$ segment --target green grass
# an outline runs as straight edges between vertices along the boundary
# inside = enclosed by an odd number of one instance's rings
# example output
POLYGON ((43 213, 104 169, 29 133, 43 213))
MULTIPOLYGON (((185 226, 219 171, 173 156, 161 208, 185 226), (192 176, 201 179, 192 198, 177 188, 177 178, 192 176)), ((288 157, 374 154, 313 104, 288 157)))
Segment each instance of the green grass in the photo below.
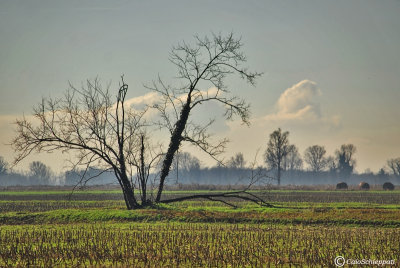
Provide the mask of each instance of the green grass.
MULTIPOLYGON (((241 201, 231 201, 238 208, 233 208, 219 202, 196 200, 174 203, 167 205, 159 205, 157 209, 145 209, 130 211, 126 210, 122 199, 115 200, 107 199, 116 197, 107 194, 118 194, 120 190, 92 190, 75 192, 86 200, 68 201, 67 195, 68 191, 22 191, 4 192, 3 199, 0 203, 0 224, 26 224, 59 223, 65 224, 72 223, 121 222, 154 222, 159 221, 192 222, 260 223, 319 225, 341 225, 400 227, 400 206, 392 195, 387 195, 382 191, 369 192, 343 191, 304 191, 280 190, 267 192, 267 197, 292 201, 270 201, 274 208, 262 207, 255 204, 241 201), (340 200, 344 196, 357 198, 363 202, 322 202, 323 199, 333 195, 332 200, 340 200), (49 195, 59 196, 58 200, 48 199, 49 195), (315 200, 314 202, 303 202, 304 198, 315 200), (38 196, 46 197, 42 200, 34 200, 38 196), (17 200, 20 195, 21 200, 17 200)), ((167 191, 165 195, 177 195, 203 193, 207 191, 167 191)))
POLYGON ((133 210, 129 211, 125 209, 62 209, 43 212, 9 212, 0 214, 0 224, 39 224, 58 223, 62 224, 77 223, 122 222, 153 222, 157 221, 188 222, 210 222, 233 223, 264 223, 287 224, 318 225, 334 225, 343 226, 347 225, 362 226, 371 226, 400 227, 400 214, 398 209, 384 208, 386 209, 368 208, 353 209, 351 208, 344 209, 317 207, 311 208, 276 208, 244 207, 236 209, 225 207, 188 207, 184 209, 171 206, 164 206, 158 209, 147 209, 133 210))

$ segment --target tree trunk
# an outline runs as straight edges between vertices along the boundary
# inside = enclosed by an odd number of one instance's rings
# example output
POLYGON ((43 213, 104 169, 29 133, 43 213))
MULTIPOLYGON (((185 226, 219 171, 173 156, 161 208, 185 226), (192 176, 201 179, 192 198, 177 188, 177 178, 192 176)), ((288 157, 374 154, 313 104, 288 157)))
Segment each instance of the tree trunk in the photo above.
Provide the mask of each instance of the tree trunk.
POLYGON ((122 174, 120 179, 121 179, 123 193, 125 202, 128 210, 131 210, 139 207, 139 205, 136 200, 132 186, 129 181, 128 176, 127 178, 126 174, 122 174))
POLYGON ((278 167, 278 186, 281 186, 281 168, 278 167))
POLYGON ((281 168, 279 164, 278 166, 278 172, 277 176, 278 186, 280 186, 281 182, 281 168))
POLYGON ((145 169, 145 163, 144 156, 145 148, 144 141, 144 137, 142 134, 141 138, 141 142, 140 161, 140 167, 139 176, 140 176, 139 180, 141 183, 141 191, 142 189, 141 197, 142 205, 148 204, 147 203, 147 183, 146 179, 147 173, 145 169))
POLYGON ((156 200, 157 203, 160 202, 164 184, 165 180, 169 173, 173 158, 175 154, 179 148, 182 138, 182 134, 184 130, 189 116, 190 110, 191 96, 191 91, 188 95, 187 101, 181 111, 179 119, 175 124, 175 128, 171 136, 170 143, 166 154, 164 159, 162 168, 160 176, 160 182, 156 200))

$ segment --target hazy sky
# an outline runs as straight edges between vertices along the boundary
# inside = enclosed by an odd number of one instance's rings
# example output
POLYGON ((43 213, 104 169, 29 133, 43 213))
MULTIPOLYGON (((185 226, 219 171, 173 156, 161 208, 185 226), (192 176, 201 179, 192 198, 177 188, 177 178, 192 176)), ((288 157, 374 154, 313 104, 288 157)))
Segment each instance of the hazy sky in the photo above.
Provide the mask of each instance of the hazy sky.
MULTIPOLYGON (((68 86, 68 81, 78 85, 88 78, 100 77, 105 83, 112 81, 115 86, 122 73, 130 86, 129 98, 134 98, 148 93, 142 85, 152 81, 158 74, 167 81, 174 82, 175 70, 167 58, 172 46, 183 40, 191 41, 194 34, 227 33, 232 31, 242 39, 250 68, 264 73, 254 89, 237 79, 228 80, 232 91, 248 100, 252 105, 252 124, 249 128, 241 126, 237 121, 229 122, 217 121, 221 124, 215 130, 219 136, 227 136, 231 141, 226 157, 242 151, 248 160, 253 158, 258 148, 264 152, 270 133, 278 127, 290 131, 290 141, 298 146, 301 153, 309 146, 315 144, 325 145, 330 155, 343 143, 353 143, 357 148, 357 171, 363 171, 368 167, 375 171, 382 167, 388 158, 400 157, 400 111, 398 104, 400 100, 400 1, 370 1, 366 0, 322 1, 94 1, 55 1, 31 1, 1 0, 0 5, 0 105, 0 153, 10 163, 14 154, 7 144, 14 135, 12 121, 24 114, 30 114, 33 106, 44 96, 60 96, 68 86)), ((58 172, 63 165, 59 158, 53 156, 40 158, 58 172)), ((36 158, 32 157, 22 163, 22 167, 36 158)), ((205 165, 213 163, 204 158, 205 165)))

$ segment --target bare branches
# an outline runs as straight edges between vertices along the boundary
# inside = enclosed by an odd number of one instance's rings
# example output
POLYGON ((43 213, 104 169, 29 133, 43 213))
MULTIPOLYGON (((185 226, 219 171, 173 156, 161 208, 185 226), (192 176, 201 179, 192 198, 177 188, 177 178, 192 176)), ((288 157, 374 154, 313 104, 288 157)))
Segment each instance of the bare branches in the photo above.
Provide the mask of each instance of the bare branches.
POLYGON ((399 158, 395 158, 387 160, 387 165, 394 175, 394 176, 399 177, 400 177, 400 156, 399 158))
MULTIPOLYGON (((261 73, 253 72, 242 66, 246 59, 243 53, 241 40, 234 37, 232 33, 225 36, 213 34, 211 38, 195 36, 195 44, 182 43, 173 48, 170 55, 170 60, 177 68, 177 76, 180 86, 168 86, 160 78, 149 88, 160 96, 158 104, 150 105, 139 111, 127 106, 126 100, 128 87, 122 75, 115 99, 110 95, 108 84, 104 89, 98 79, 89 80, 79 89, 70 84, 70 88, 61 99, 44 99, 34 110, 34 120, 30 121, 25 118, 17 120, 17 136, 13 141, 13 147, 18 153, 14 163, 19 162, 33 152, 47 152, 60 151, 74 154, 76 160, 73 164, 74 168, 81 166, 86 170, 94 166, 113 171, 123 191, 127 209, 139 207, 133 192, 138 189, 141 196, 141 204, 145 205, 152 201, 147 197, 148 187, 159 187, 154 202, 160 202, 165 180, 169 173, 173 159, 182 142, 188 142, 196 146, 216 160, 226 147, 227 139, 213 141, 209 129, 214 122, 213 118, 207 124, 197 124, 191 116, 192 111, 204 103, 215 102, 224 107, 224 116, 228 120, 238 116, 244 124, 249 124, 250 106, 243 99, 231 95, 225 81, 228 76, 236 74, 252 85, 261 73), (170 134, 169 144, 165 152, 151 144, 148 135, 150 126, 168 130, 170 134), (146 123, 145 116, 146 112, 155 109, 159 113, 159 121, 146 123), (162 164, 158 180, 149 181, 151 172, 160 160, 162 164), (136 173, 136 180, 131 179, 136 173)), ((224 196, 212 196, 211 199, 216 200, 224 196)))
POLYGON ((25 118, 16 121, 17 129, 17 135, 13 142, 14 149, 18 152, 15 163, 19 162, 33 152, 47 152, 60 151, 70 153, 75 153, 75 160, 74 167, 81 166, 86 169, 93 166, 100 167, 104 170, 113 170, 122 188, 132 192, 130 196, 131 208, 134 204, 133 187, 129 182, 128 176, 131 172, 131 167, 127 167, 125 158, 132 158, 131 155, 137 153, 137 141, 141 133, 141 129, 145 123, 143 119, 144 111, 138 112, 125 106, 125 100, 128 88, 122 77, 115 103, 111 98, 108 87, 104 90, 97 78, 92 81, 88 80, 85 86, 79 89, 71 85, 62 99, 43 99, 41 103, 34 108, 34 120, 29 121, 25 118))
POLYGON ((168 199, 160 201, 160 203, 164 203, 166 204, 175 202, 179 202, 187 200, 198 199, 207 199, 213 201, 217 201, 222 202, 230 206, 236 207, 236 206, 224 200, 218 199, 221 198, 230 198, 241 199, 243 200, 252 202, 262 206, 273 207, 272 205, 266 202, 262 199, 255 195, 246 191, 234 191, 230 192, 221 193, 209 194, 201 194, 186 196, 170 199, 168 199))
POLYGON ((260 185, 266 185, 270 184, 271 180, 276 179, 270 176, 269 176, 266 170, 258 165, 257 160, 259 149, 250 165, 249 173, 247 177, 243 178, 247 186, 243 189, 238 191, 229 191, 220 193, 198 194, 186 196, 175 198, 163 200, 162 199, 161 203, 170 203, 188 200, 197 199, 204 199, 221 202, 225 204, 234 208, 238 207, 231 201, 237 199, 255 203, 262 206, 273 207, 273 205, 269 203, 260 197, 260 193, 255 191, 251 191, 253 186, 260 185))
POLYGON ((304 154, 304 158, 305 162, 307 162, 313 172, 319 172, 325 168, 328 164, 327 157, 325 157, 326 151, 325 146, 314 145, 307 148, 304 154))
POLYGON ((234 115, 239 116, 244 123, 249 124, 250 107, 244 100, 234 96, 228 96, 229 91, 225 84, 225 78, 229 75, 236 73, 251 84, 255 86, 255 80, 262 74, 255 72, 249 72, 247 68, 241 67, 242 63, 246 62, 246 58, 241 50, 242 46, 241 40, 234 38, 232 33, 226 36, 212 34, 212 40, 207 37, 202 38, 195 36, 196 43, 193 47, 185 42, 173 47, 170 56, 170 60, 177 68, 179 81, 181 82, 181 86, 174 88, 165 85, 163 81, 159 78, 149 89, 159 92, 163 100, 155 106, 159 111, 164 123, 169 129, 173 128, 172 117, 178 122, 179 112, 183 107, 186 102, 190 97, 190 110, 199 104, 211 101, 215 101, 221 104, 225 107, 225 118, 232 119, 234 115), (208 90, 202 92, 201 88, 209 88, 214 87, 215 91, 211 92, 208 90), (173 108, 173 114, 168 113, 168 108, 173 108))
POLYGON ((202 38, 195 36, 195 45, 193 46, 184 42, 174 47, 170 54, 170 60, 177 68, 177 77, 181 83, 181 86, 174 88, 167 86, 159 79, 158 83, 154 83, 151 89, 161 94, 161 102, 154 107, 158 109, 161 118, 160 127, 166 127, 171 133, 169 146, 164 158, 161 172, 160 183, 156 201, 160 201, 165 179, 169 173, 173 157, 178 150, 182 141, 186 141, 191 143, 207 153, 213 158, 217 160, 217 156, 224 151, 227 140, 223 140, 216 143, 211 143, 208 130, 213 121, 202 126, 195 123, 189 119, 190 114, 198 105, 208 102, 217 102, 225 108, 225 116, 228 120, 238 115, 244 123, 249 125, 250 107, 244 100, 234 96, 229 96, 229 90, 224 81, 229 75, 237 74, 251 84, 255 85, 255 79, 262 73, 249 72, 247 68, 240 66, 247 60, 241 50, 242 46, 241 40, 234 38, 232 33, 226 36, 217 35, 213 34, 211 40, 207 37, 202 38), (212 88, 207 90, 202 89, 212 88))

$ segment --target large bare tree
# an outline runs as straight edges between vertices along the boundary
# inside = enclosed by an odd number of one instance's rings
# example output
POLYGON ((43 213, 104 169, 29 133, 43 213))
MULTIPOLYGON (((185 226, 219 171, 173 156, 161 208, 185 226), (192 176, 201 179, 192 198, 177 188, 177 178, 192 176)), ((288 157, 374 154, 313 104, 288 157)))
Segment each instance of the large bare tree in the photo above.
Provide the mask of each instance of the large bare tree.
MULTIPOLYGON (((84 167, 86 171, 93 166, 100 168, 104 172, 110 171, 114 173, 122 189, 127 209, 140 207, 134 194, 134 184, 131 178, 135 168, 145 169, 140 161, 142 153, 141 148, 144 135, 142 118, 145 111, 138 112, 124 105, 128 86, 123 79, 114 100, 109 93, 109 88, 103 88, 97 78, 78 89, 72 85, 62 98, 56 99, 43 99, 41 103, 34 108, 33 120, 29 120, 25 117, 16 121, 17 129, 17 135, 12 143, 16 152, 18 152, 15 163, 19 162, 33 152, 49 152, 60 151, 73 154, 72 160, 73 168, 84 167)), ((145 172, 141 176, 146 176, 145 172)))
MULTIPOLYGON (((236 74, 253 85, 260 73, 250 72, 241 65, 247 60, 242 51, 242 42, 230 34, 226 36, 218 35, 203 38, 195 37, 195 45, 183 43, 173 48, 169 60, 177 67, 179 86, 168 86, 159 78, 150 89, 158 93, 160 101, 152 106, 137 110, 125 104, 128 86, 122 78, 115 100, 110 93, 109 87, 103 88, 98 80, 88 81, 86 85, 79 89, 71 85, 64 97, 57 99, 44 99, 34 110, 34 122, 24 118, 17 120, 17 135, 12 144, 18 155, 15 161, 17 163, 33 152, 48 152, 59 151, 76 154, 72 157, 74 167, 84 166, 86 170, 94 166, 105 172, 109 171, 113 172, 122 190, 127 208, 132 209, 153 203, 181 201, 181 199, 162 200, 162 193, 175 155, 183 142, 187 142, 198 147, 216 160, 225 149, 227 139, 212 142, 209 128, 214 121, 212 117, 207 124, 198 124, 190 117, 202 103, 215 102, 224 106, 226 120, 238 115, 244 124, 249 124, 249 105, 241 98, 231 95, 225 81, 229 75, 236 74), (169 131, 170 136, 169 143, 165 151, 155 150, 150 141, 149 132, 153 131, 154 125, 169 131), (156 109, 160 114, 159 120, 150 122, 146 121, 144 117, 148 109, 156 109), (158 178, 150 182, 149 177, 158 161, 162 161, 158 178), (157 195, 152 199, 148 194, 154 185, 157 195)), ((208 199, 239 196, 242 192, 231 192, 226 194, 208 195, 208 199)), ((185 198, 202 198, 200 195, 185 198)), ((259 201, 255 196, 252 200, 259 201)))
POLYGON ((169 173, 174 156, 183 142, 187 142, 199 148, 215 159, 225 150, 227 140, 225 139, 212 143, 211 136, 208 130, 214 121, 212 117, 207 124, 197 124, 189 117, 201 105, 208 102, 216 102, 224 106, 226 119, 231 119, 235 115, 239 116, 243 123, 249 124, 250 106, 242 99, 236 96, 232 96, 225 82, 228 75, 237 74, 251 84, 255 85, 255 80, 261 73, 250 72, 241 65, 247 60, 241 50, 242 46, 240 39, 236 39, 232 33, 226 36, 214 35, 210 38, 206 37, 202 38, 195 36, 196 44, 192 45, 183 43, 173 48, 171 53, 170 60, 177 68, 180 86, 176 87, 167 86, 160 78, 151 88, 162 96, 162 101, 156 105, 162 119, 159 123, 161 127, 167 128, 171 134, 169 144, 163 162, 160 175, 160 181, 156 198, 156 202, 160 202, 166 179, 169 173), (208 90, 211 86, 213 90, 208 90))

